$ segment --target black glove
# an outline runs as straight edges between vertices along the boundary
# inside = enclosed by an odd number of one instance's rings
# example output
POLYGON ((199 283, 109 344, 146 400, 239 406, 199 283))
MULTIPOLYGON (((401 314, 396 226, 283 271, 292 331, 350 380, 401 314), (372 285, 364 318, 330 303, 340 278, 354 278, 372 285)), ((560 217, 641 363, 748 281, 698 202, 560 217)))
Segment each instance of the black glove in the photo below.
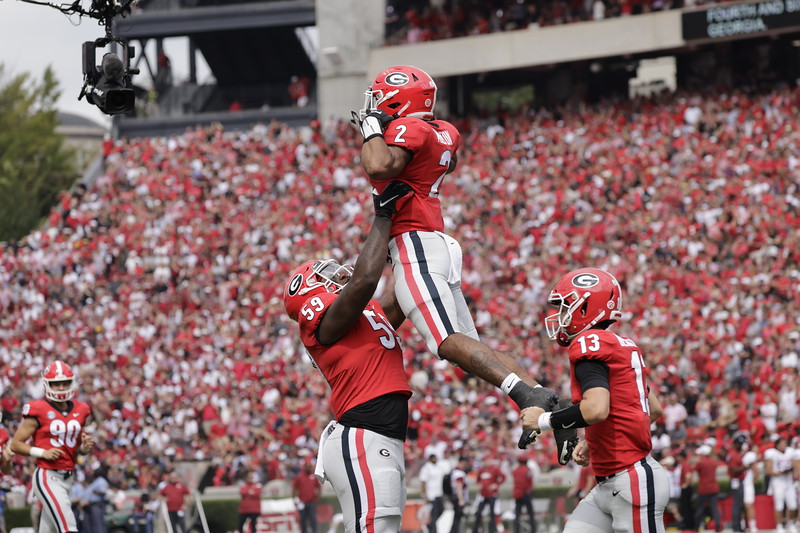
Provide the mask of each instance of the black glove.
POLYGON ((389 123, 397 117, 390 115, 383 111, 379 110, 373 110, 365 117, 363 121, 359 119, 359 115, 356 111, 351 111, 351 122, 358 128, 362 135, 365 142, 376 136, 383 137, 383 131, 389 123))
POLYGON ((377 194, 373 189, 373 198, 375 213, 376 217, 380 217, 391 218, 397 211, 397 202, 404 197, 409 197, 412 192, 412 188, 406 183, 395 179, 388 184, 381 194, 377 194))

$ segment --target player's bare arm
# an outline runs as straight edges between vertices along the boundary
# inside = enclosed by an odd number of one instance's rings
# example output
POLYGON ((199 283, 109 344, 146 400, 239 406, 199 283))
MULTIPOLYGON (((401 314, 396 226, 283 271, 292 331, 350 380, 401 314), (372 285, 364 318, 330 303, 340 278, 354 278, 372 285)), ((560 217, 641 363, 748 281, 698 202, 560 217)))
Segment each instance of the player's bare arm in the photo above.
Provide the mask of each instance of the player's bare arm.
POLYGON ((376 137, 363 144, 362 151, 362 166, 370 179, 377 180, 389 180, 399 175, 411 159, 412 155, 408 150, 400 147, 387 145, 383 138, 376 137))
POLYGON ((391 325, 395 330, 404 322, 406 318, 397 300, 393 284, 391 285, 379 299, 380 306, 384 310, 386 317, 391 325))
POLYGON ((39 425, 38 421, 33 417, 26 417, 12 438, 11 448, 14 453, 28 456, 39 457, 49 461, 55 460, 65 454, 64 450, 57 448, 52 448, 44 450, 30 445, 26 442, 32 437, 39 425))
POLYGON ((2 447, 2 453, 0 457, 0 471, 4 474, 9 474, 12 469, 12 459, 15 452, 11 451, 10 443, 2 447))
POLYGON ((81 432, 81 445, 78 452, 82 455, 86 455, 90 453, 94 445, 94 441, 93 436, 85 432, 81 432))
POLYGON ((320 322, 317 332, 317 338, 321 344, 328 345, 333 344, 349 331, 359 318, 375 292, 386 262, 386 252, 392 220, 380 217, 376 217, 366 241, 355 265, 352 277, 332 304, 320 322))
POLYGON ((450 164, 446 173, 449 174, 453 172, 456 169, 457 163, 458 158, 456 153, 451 154, 451 159, 450 164))
POLYGON ((661 403, 659 399, 655 393, 651 390, 648 395, 648 399, 650 411, 650 422, 652 423, 662 416, 663 412, 663 408, 661 403))
POLYGON ((410 186, 401 182, 393 182, 375 200, 376 215, 370 232, 355 265, 352 277, 346 284, 339 295, 322 318, 317 331, 317 338, 320 343, 328 345, 337 341, 349 331, 359 318, 374 294, 386 263, 386 251, 388 247, 391 225, 391 217, 395 211, 395 204, 402 198, 411 194, 410 186))
POLYGON ((599 387, 595 387, 588 390, 583 393, 583 399, 579 404, 581 414, 588 425, 596 424, 607 419, 609 413, 610 401, 610 393, 607 388, 599 387))
POLYGON ((590 463, 590 452, 588 444, 585 440, 580 440, 573 451, 573 459, 575 463, 581 466, 588 466, 590 463))

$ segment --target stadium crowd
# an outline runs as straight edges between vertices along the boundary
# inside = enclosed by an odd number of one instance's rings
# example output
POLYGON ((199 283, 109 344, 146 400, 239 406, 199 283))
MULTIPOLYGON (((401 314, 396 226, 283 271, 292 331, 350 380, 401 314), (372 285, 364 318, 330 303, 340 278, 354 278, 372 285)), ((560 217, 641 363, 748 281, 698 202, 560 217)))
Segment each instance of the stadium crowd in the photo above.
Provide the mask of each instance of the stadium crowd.
MULTIPOLYGON (((208 484, 231 484, 255 468, 262 481, 290 477, 316 453, 316 438, 332 414, 320 410, 328 388, 307 358, 280 300, 285 281, 299 260, 329 256, 352 263, 371 215, 371 194, 358 161, 360 142, 347 122, 316 123, 296 130, 274 122, 243 132, 226 132, 219 126, 189 130, 175 137, 120 140, 107 152, 105 171, 93 185, 66 192, 44 226, 20 241, 0 246, 0 379, 4 422, 12 434, 19 423, 22 403, 43 394, 39 373, 46 362, 60 357, 78 371, 78 397, 94 409, 96 450, 88 461, 108 464, 111 481, 124 481, 129 488, 152 489, 175 460, 216 459, 208 484)), ((755 447, 767 447, 776 434, 797 435, 800 274, 800 90, 781 86, 765 93, 670 94, 556 112, 542 110, 455 121, 463 134, 458 170, 445 181, 442 198, 447 227, 464 246, 464 285, 483 338, 498 350, 518 355, 534 377, 568 396, 568 361, 547 339, 543 327, 548 291, 557 278, 573 268, 590 265, 613 271, 624 287, 626 319, 617 332, 635 331, 654 383, 663 399, 665 415, 658 423, 657 456, 670 456, 708 441, 723 452, 736 432, 746 432, 755 447)), ((517 411, 503 394, 427 353, 420 337, 406 324, 400 329, 413 390, 407 460, 412 476, 420 466, 426 447, 473 458, 476 467, 489 457, 513 462, 518 434, 517 411)), ((552 442, 545 438, 530 453, 544 470, 557 466, 552 442)), ((33 463, 17 456, 16 483, 25 484, 33 463)))
POLYGON ((388 2, 386 17, 386 45, 411 44, 421 42, 555 25, 633 15, 678 8, 717 3, 713 1, 702 0, 495 0, 490 2, 473 0, 395 0, 388 2))

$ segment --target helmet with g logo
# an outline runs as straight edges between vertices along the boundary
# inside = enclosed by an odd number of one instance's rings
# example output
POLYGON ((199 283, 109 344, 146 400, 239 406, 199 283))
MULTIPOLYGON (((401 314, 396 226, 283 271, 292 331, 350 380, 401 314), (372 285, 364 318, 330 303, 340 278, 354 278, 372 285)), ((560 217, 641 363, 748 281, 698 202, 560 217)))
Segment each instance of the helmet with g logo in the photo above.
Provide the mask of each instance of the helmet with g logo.
POLYGON ((548 302, 552 305, 558 307, 558 312, 546 317, 545 322, 549 338, 556 341, 562 346, 566 346, 580 333, 604 321, 615 321, 622 318, 621 306, 622 302, 621 288, 614 276, 600 269, 584 268, 570 272, 560 279, 548 297, 548 302))
POLYGON ((334 258, 324 260, 315 260, 304 263, 294 270, 285 286, 283 298, 284 305, 289 317, 296 321, 304 303, 316 294, 325 293, 336 293, 340 291, 352 276, 353 270, 351 266, 339 264, 334 258))
POLYGON ((45 397, 49 400, 56 402, 66 402, 73 398, 76 390, 75 380, 75 376, 72 370, 66 363, 56 360, 45 367, 41 375, 45 390, 45 397), (67 387, 53 387, 57 383, 65 383, 67 387))
POLYGON ((396 117, 415 117, 424 120, 434 120, 434 108, 436 101, 437 87, 434 81, 425 71, 413 66, 402 65, 390 67, 382 71, 375 79, 366 93, 365 105, 361 112, 362 118, 372 111, 378 109, 396 117))

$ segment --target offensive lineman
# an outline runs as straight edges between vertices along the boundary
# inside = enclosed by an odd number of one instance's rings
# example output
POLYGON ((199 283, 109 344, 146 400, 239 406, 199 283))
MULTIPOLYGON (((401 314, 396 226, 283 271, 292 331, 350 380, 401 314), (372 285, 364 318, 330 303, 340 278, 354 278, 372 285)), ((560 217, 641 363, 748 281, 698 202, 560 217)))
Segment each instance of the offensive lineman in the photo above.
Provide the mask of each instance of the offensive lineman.
POLYGON ((372 299, 386 263, 386 250, 396 202, 411 192, 410 187, 398 181, 388 185, 382 194, 374 197, 376 215, 370 232, 353 269, 332 259, 306 262, 294 271, 285 287, 283 299, 287 314, 299 324, 300 337, 314 365, 330 385, 330 405, 337 419, 324 430, 315 473, 322 484, 326 478, 331 483, 342 508, 345 532, 394 533, 399 532, 406 499, 404 445, 408 422, 408 402, 411 392, 403 365, 402 346, 395 330, 405 319, 391 290, 378 301, 372 299))
MULTIPOLYGON (((389 250, 394 274, 397 299, 403 311, 424 339, 430 352, 500 388, 521 408, 535 405, 549 411, 559 404, 559 397, 550 389, 541 387, 520 366, 514 358, 491 349, 480 340, 461 288, 462 251, 458 241, 444 233, 444 224, 439 197, 440 187, 446 175, 455 170, 461 134, 451 123, 434 119, 437 85, 426 72, 414 66, 393 66, 380 72, 366 93, 365 107, 360 113, 352 112, 352 120, 359 128, 364 140, 361 153, 363 167, 374 189, 381 193, 390 179, 400 180, 412 186, 414 194, 393 220, 389 250)), ((559 462, 563 465, 568 462, 577 439, 576 431, 572 428, 556 432, 559 462)), ((525 448, 536 438, 530 431, 524 431, 519 443, 519 448, 525 448)))
POLYGON ((83 431, 87 420, 92 414, 86 403, 72 399, 76 391, 75 377, 69 366, 58 360, 46 366, 41 375, 45 391, 45 399, 35 400, 24 404, 22 412, 24 420, 12 438, 11 448, 15 453, 36 457, 37 463, 32 482, 35 493, 42 504, 42 512, 39 533, 73 533, 78 531, 75 517, 72 510, 70 497, 75 469, 77 454, 88 455, 93 445, 93 437, 83 431), (33 446, 26 443, 33 436, 33 446))
POLYGON ((580 442, 572 455, 582 467, 590 463, 598 482, 576 508, 564 528, 564 533, 663 533, 665 529, 663 514, 669 499, 669 480, 663 468, 651 455, 652 443, 650 424, 661 415, 661 403, 647 385, 645 366, 640 350, 632 339, 620 337, 606 329, 622 317, 621 308, 622 298, 620 286, 615 278, 604 270, 585 268, 570 272, 559 280, 549 296, 548 302, 559 308, 558 312, 547 317, 545 323, 550 339, 569 349, 572 399, 575 405, 549 413, 535 406, 522 410, 523 428, 539 431, 565 427, 585 427, 585 441, 580 442))

